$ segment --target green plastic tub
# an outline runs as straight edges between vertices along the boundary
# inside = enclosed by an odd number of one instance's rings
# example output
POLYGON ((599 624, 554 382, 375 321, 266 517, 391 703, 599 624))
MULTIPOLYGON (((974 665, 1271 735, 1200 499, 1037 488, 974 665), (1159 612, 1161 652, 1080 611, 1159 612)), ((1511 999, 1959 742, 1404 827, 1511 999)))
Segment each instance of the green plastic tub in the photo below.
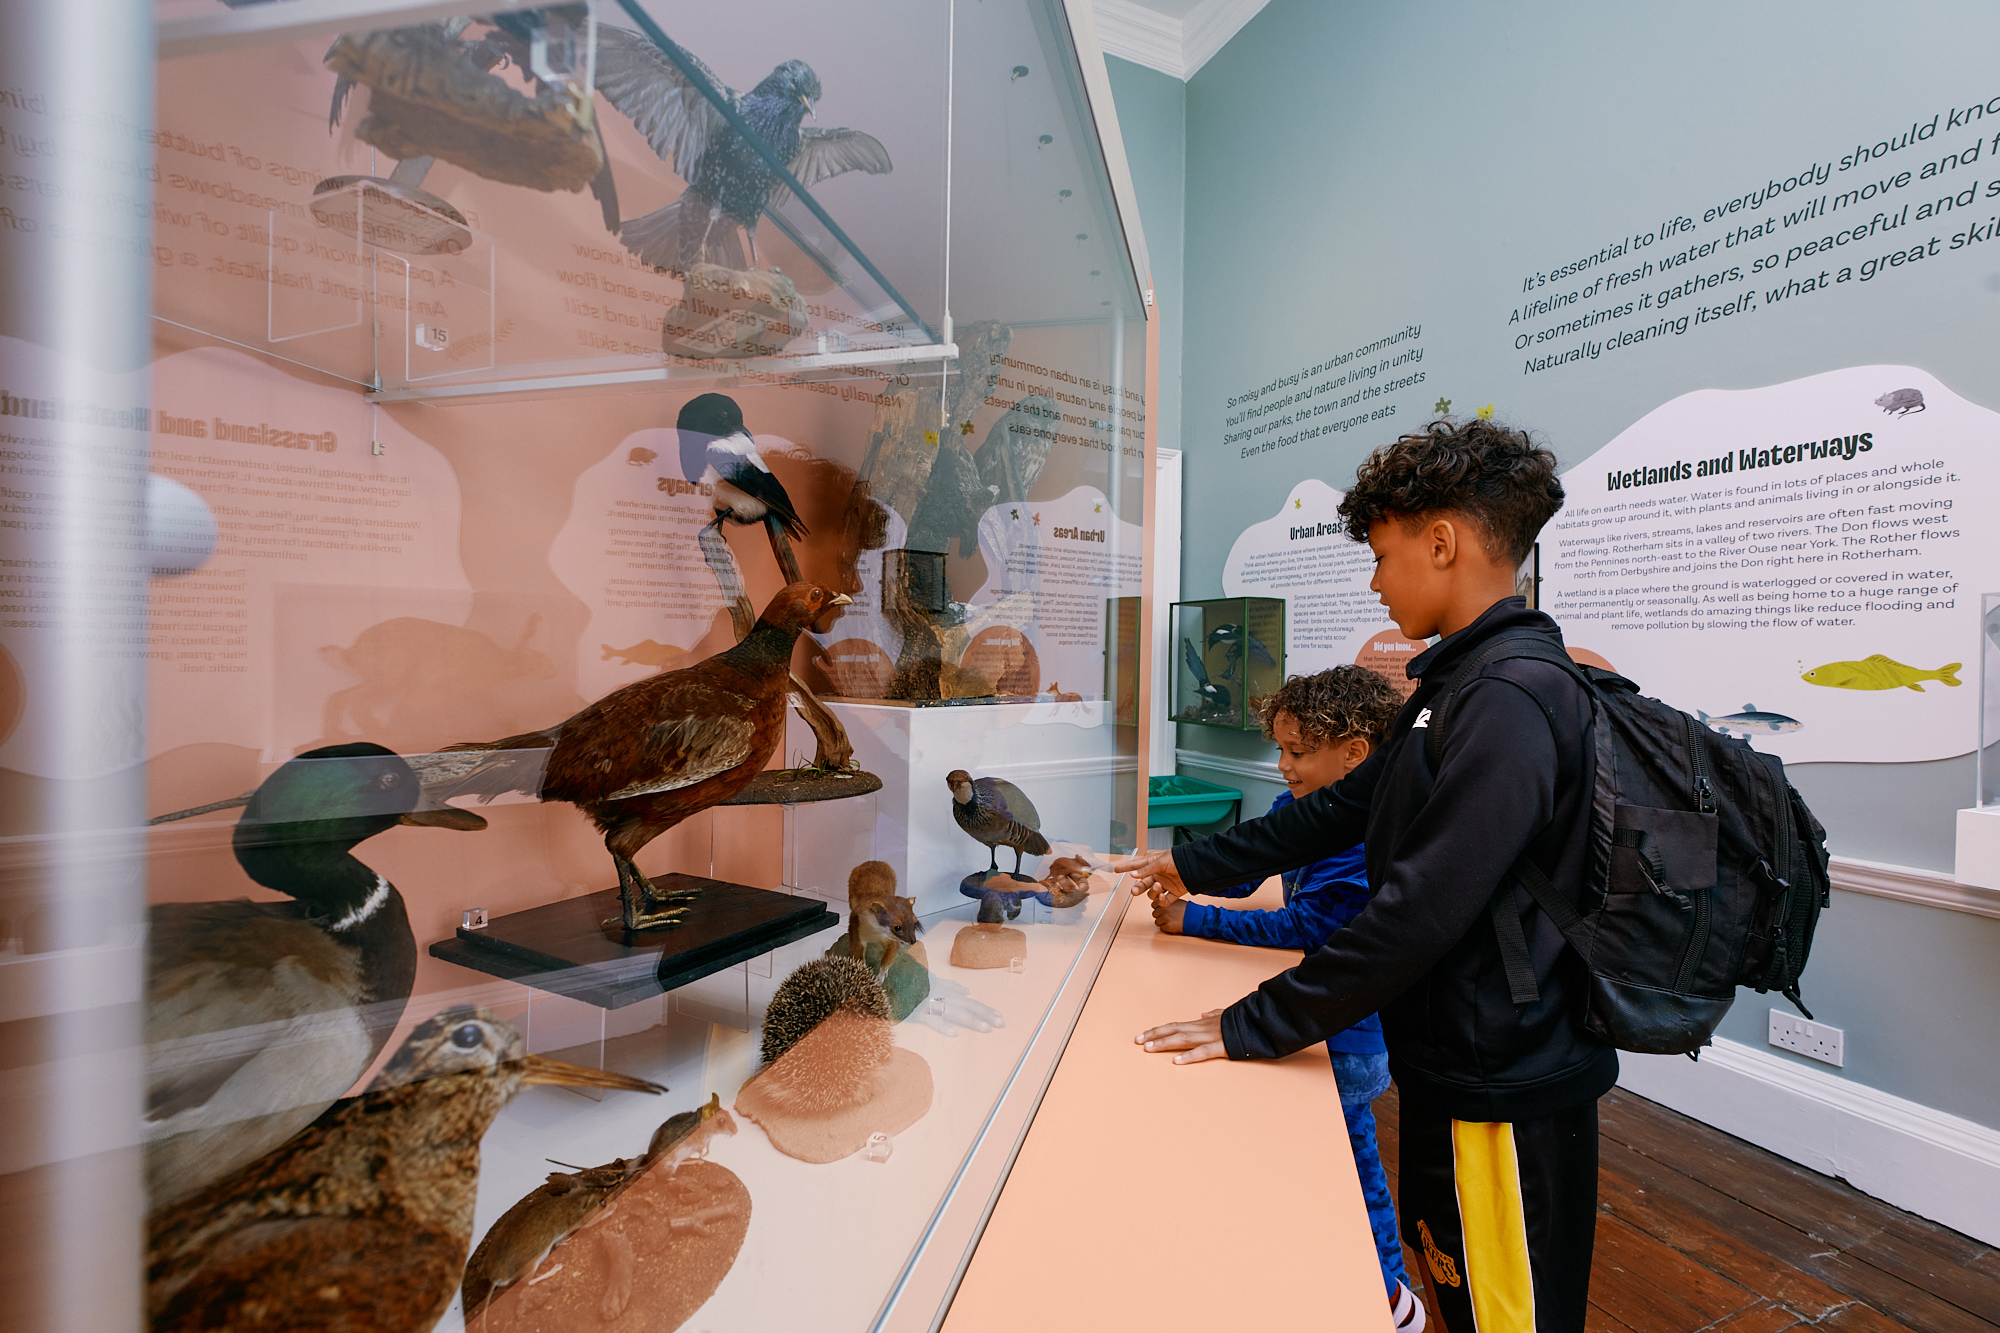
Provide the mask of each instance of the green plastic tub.
POLYGON ((1149 827, 1191 826, 1215 823, 1239 808, 1243 795, 1239 790, 1181 775, 1149 776, 1149 827))

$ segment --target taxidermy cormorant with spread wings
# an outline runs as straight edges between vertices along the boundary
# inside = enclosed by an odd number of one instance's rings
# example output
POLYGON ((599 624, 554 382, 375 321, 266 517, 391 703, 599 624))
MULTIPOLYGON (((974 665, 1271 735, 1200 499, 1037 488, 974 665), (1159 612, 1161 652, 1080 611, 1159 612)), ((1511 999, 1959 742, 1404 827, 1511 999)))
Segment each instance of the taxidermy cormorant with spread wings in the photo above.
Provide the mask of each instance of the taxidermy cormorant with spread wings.
MULTIPOLYGON (((595 90, 636 125, 655 151, 688 183, 680 198, 660 210, 622 223, 619 233, 625 247, 649 265, 678 273, 704 261, 736 269, 757 266, 755 231, 762 212, 778 203, 786 190, 771 167, 668 57, 645 36, 616 27, 599 25, 595 90), (736 232, 740 227, 748 244, 748 264, 736 232)), ((809 65, 794 58, 779 65, 747 94, 730 89, 692 55, 682 52, 776 153, 803 187, 855 169, 882 175, 894 169, 885 147, 871 135, 848 128, 804 128, 802 123, 822 94, 819 78, 809 65)))

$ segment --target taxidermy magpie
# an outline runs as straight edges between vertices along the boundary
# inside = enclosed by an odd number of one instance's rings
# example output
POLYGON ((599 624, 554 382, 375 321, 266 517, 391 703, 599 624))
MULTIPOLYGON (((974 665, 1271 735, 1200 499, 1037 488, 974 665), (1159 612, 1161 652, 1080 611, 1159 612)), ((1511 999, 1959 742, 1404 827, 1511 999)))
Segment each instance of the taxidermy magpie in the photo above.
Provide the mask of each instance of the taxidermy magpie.
POLYGON ((1196 691, 1200 701, 1199 712, 1203 714, 1214 712, 1227 712, 1230 706, 1230 694, 1225 688, 1211 682, 1200 654, 1189 639, 1183 637, 1182 641, 1185 662, 1196 684, 1196 691))
POLYGON ((1252 656, 1265 665, 1276 665, 1274 657, 1263 643, 1234 623, 1228 623, 1218 626, 1207 635, 1205 642, 1207 647, 1212 648, 1219 643, 1231 644, 1230 661, 1232 671, 1240 661, 1243 643, 1246 639, 1252 656))
MULTIPOLYGON (((651 266, 680 273, 703 261, 738 269, 757 266, 755 231, 761 213, 780 204, 786 190, 765 160, 649 38, 617 27, 599 25, 595 88, 645 135, 652 147, 688 184, 680 199, 662 209, 623 223, 619 234, 627 249, 651 266), (748 242, 748 265, 736 233, 740 226, 748 242)), ((801 128, 823 91, 816 72, 802 60, 784 61, 746 95, 729 88, 690 53, 682 53, 787 165, 802 187, 854 169, 882 175, 893 169, 887 150, 872 135, 846 128, 801 128)))
POLYGON ((740 407, 730 396, 708 392, 687 402, 676 419, 683 473, 687 481, 712 486, 717 528, 726 522, 748 525, 761 523, 799 539, 808 533, 781 482, 769 471, 744 423, 740 407))

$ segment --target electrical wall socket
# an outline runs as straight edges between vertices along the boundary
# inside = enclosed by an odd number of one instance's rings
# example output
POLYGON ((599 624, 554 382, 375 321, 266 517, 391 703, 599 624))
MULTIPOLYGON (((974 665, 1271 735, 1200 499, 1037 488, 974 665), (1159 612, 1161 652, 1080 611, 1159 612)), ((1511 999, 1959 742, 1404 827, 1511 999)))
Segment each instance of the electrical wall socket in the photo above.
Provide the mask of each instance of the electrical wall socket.
POLYGON ((1773 1008, 1769 1012, 1769 1044, 1839 1068, 1844 1064, 1844 1030, 1773 1008))

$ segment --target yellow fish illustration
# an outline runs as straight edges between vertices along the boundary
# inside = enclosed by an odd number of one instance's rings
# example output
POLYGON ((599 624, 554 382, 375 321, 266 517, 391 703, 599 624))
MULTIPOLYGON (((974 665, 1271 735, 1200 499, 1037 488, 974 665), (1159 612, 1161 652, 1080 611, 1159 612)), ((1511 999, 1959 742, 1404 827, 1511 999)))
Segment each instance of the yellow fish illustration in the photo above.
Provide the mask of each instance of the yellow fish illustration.
POLYGON ((1955 662, 1934 670, 1927 671, 1900 663, 1877 653, 1861 661, 1839 661, 1825 664, 1804 672, 1801 677, 1805 682, 1825 687, 1860 690, 1882 690, 1902 687, 1924 694, 1918 681, 1937 680, 1954 687, 1961 683, 1953 674, 1961 669, 1962 663, 1955 662))

